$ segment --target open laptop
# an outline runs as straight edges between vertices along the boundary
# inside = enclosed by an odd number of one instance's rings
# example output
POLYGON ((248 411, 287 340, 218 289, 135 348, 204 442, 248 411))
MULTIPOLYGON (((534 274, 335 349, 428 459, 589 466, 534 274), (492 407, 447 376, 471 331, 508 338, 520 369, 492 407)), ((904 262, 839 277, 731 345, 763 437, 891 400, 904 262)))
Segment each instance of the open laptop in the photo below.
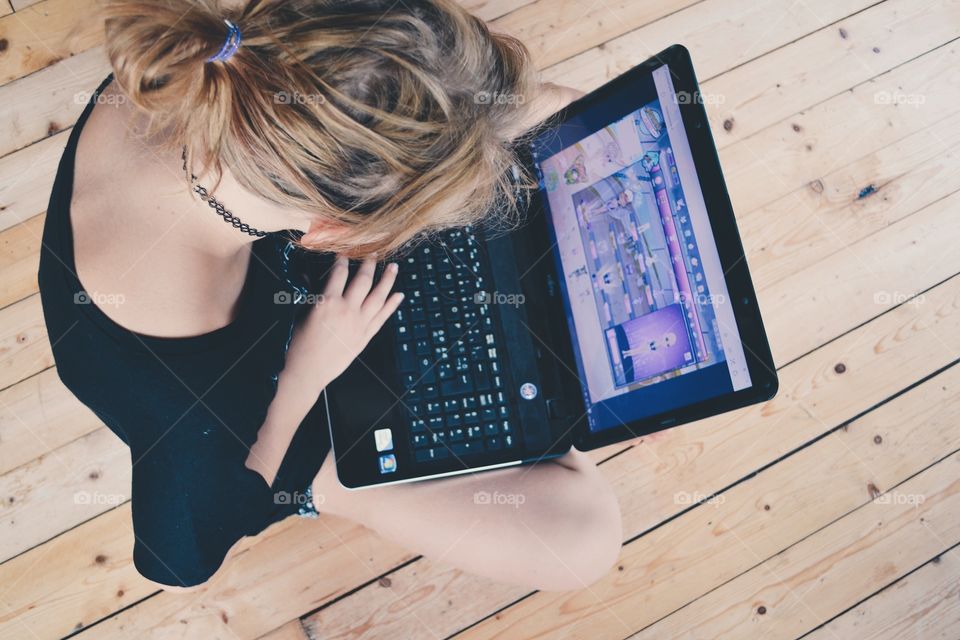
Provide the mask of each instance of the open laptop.
POLYGON ((397 288, 407 294, 398 312, 354 363, 325 392, 331 438, 340 482, 349 489, 447 476, 540 461, 576 449, 589 450, 769 399, 777 391, 777 377, 688 50, 677 44, 567 107, 523 146, 524 169, 539 182, 523 225, 509 233, 491 234, 472 228, 452 229, 401 257, 397 288))

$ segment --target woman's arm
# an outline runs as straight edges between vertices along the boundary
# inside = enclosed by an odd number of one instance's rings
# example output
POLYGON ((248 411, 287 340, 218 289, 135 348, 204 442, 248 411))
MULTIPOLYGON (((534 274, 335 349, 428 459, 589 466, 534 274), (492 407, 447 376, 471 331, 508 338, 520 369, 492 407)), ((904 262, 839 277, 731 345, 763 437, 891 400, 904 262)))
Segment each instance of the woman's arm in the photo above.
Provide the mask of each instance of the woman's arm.
POLYGON ((258 473, 271 485, 296 431, 324 388, 344 371, 396 310, 404 296, 400 293, 390 294, 397 272, 397 264, 390 263, 374 287, 375 262, 371 259, 364 262, 348 285, 348 260, 340 258, 332 269, 321 299, 297 327, 287 353, 286 363, 278 378, 277 392, 268 409, 268 413, 246 460, 246 466, 258 473))

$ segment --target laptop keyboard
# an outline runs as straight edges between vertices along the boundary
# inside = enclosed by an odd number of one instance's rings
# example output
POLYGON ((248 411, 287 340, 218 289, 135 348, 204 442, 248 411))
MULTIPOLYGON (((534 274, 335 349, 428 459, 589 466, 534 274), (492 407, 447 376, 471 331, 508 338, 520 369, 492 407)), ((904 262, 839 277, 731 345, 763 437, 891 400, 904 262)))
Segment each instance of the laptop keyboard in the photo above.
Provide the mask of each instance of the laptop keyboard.
POLYGON ((481 259, 481 249, 473 230, 468 227, 444 232, 437 241, 421 244, 401 261, 397 289, 407 294, 395 317, 397 364, 405 394, 400 398, 408 410, 410 440, 415 460, 422 462, 516 447, 514 424, 505 394, 501 348, 491 310, 487 271, 481 259))

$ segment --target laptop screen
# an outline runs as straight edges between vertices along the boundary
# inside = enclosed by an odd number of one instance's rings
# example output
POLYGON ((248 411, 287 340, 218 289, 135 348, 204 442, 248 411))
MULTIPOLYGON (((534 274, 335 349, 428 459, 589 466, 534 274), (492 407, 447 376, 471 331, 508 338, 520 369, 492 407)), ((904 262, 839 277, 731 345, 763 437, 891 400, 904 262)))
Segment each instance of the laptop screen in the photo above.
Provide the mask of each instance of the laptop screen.
POLYGON ((554 253, 563 284, 562 291, 590 429, 597 432, 751 386, 749 372, 696 170, 679 109, 687 94, 676 94, 668 67, 664 64, 625 90, 609 93, 585 111, 544 132, 533 141, 533 158, 554 236, 554 253))

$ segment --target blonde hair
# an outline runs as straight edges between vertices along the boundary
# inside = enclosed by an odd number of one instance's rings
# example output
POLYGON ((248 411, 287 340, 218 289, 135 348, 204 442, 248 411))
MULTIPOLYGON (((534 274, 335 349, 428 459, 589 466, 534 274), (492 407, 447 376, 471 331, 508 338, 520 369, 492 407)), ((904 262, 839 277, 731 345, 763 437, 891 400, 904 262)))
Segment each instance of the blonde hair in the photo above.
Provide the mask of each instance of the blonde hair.
POLYGON ((523 118, 535 84, 528 52, 516 39, 495 33, 452 0, 251 0, 236 8, 224 8, 215 0, 106 0, 107 51, 118 83, 133 102, 151 117, 152 129, 166 131, 171 145, 186 146, 189 167, 228 168, 242 186, 268 200, 310 214, 320 223, 335 223, 342 232, 319 248, 353 257, 389 254, 416 237, 442 228, 480 222, 491 211, 510 211, 514 197, 506 176, 515 159, 510 133, 523 118), (242 46, 225 62, 207 62, 221 49, 228 30, 226 18, 242 30, 242 46))

